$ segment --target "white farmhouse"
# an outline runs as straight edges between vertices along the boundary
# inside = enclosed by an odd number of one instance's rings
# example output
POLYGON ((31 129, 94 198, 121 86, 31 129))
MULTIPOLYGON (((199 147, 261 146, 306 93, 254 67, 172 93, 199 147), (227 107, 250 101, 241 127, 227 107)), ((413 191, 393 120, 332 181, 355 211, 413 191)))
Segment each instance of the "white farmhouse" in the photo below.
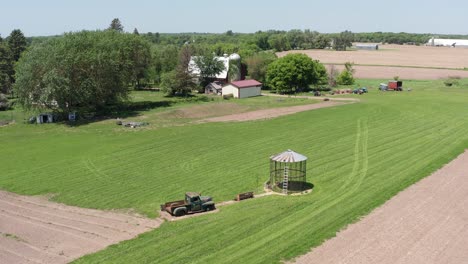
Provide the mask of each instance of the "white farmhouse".
POLYGON ((223 97, 225 95, 232 94, 234 98, 245 98, 249 97, 260 96, 261 95, 261 91, 262 83, 252 79, 253 80, 249 80, 235 81, 230 83, 222 88, 222 93, 223 97))

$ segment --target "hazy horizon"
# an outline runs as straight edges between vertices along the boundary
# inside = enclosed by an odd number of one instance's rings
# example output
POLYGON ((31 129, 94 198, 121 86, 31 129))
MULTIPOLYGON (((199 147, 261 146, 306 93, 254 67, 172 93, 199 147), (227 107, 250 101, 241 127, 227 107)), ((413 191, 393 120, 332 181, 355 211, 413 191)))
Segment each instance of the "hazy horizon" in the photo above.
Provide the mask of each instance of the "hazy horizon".
POLYGON ((277 30, 308 29, 324 33, 333 33, 349 30, 355 32, 380 32, 463 35, 468 35, 468 29, 464 25, 464 14, 468 7, 468 2, 454 0, 447 4, 443 4, 439 1, 406 1, 398 0, 383 3, 367 0, 324 2, 314 2, 303 0, 291 0, 287 2, 239 0, 235 3, 210 0, 205 0, 201 3, 176 0, 170 2, 144 0, 137 3, 124 0, 103 0, 99 1, 83 0, 79 2, 69 2, 54 0, 26 1, 3 3, 0 12, 0 36, 7 37, 13 29, 21 29, 26 36, 51 36, 73 31, 104 29, 108 27, 113 18, 120 18, 125 31, 130 32, 137 28, 140 33, 152 32, 167 33, 221 33, 231 30, 238 33, 253 33, 257 31, 277 30))

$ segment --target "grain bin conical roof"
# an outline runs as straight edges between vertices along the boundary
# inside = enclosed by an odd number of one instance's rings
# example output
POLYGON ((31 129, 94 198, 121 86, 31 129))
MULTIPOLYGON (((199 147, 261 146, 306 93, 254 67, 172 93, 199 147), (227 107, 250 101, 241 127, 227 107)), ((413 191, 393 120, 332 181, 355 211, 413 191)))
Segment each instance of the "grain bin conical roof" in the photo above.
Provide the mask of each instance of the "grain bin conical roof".
POLYGON ((271 160, 279 162, 290 163, 299 162, 307 160, 307 157, 291 150, 287 150, 287 151, 281 153, 273 156, 272 155, 271 160))

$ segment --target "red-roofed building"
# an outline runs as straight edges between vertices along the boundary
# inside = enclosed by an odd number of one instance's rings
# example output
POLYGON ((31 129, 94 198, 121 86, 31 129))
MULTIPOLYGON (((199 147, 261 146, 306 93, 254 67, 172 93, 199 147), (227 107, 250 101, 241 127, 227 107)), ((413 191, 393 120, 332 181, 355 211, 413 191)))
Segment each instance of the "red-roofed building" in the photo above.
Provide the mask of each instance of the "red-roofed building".
POLYGON ((261 91, 262 83, 252 79, 250 80, 244 80, 231 82, 231 83, 227 85, 222 88, 222 93, 223 97, 225 95, 232 94, 234 98, 244 98, 256 96, 260 96, 261 95, 261 91))

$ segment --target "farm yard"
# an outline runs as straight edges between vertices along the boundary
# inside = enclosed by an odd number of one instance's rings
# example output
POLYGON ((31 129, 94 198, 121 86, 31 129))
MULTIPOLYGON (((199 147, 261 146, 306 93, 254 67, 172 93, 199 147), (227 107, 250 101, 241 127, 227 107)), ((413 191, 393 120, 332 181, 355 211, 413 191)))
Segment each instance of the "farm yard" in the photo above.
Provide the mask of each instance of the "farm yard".
MULTIPOLYGON (((218 202, 232 199, 237 193, 251 191, 262 194, 264 182, 268 179, 268 157, 290 148, 309 157, 307 180, 315 186, 310 194, 291 197, 269 196, 220 207, 219 212, 162 224, 159 228, 91 255, 78 259, 76 263, 125 263, 134 262, 173 263, 278 263, 306 253, 350 224, 357 221, 407 187, 427 176, 455 158, 468 147, 468 81, 462 78, 460 85, 448 88, 440 81, 405 81, 411 92, 379 92, 376 88, 380 80, 361 80, 357 84, 368 87, 370 92, 364 96, 348 95, 348 98, 359 98, 360 102, 312 110, 266 120, 239 122, 196 122, 201 119, 255 110, 316 103, 308 99, 264 97, 250 98, 243 101, 216 101, 192 99, 181 102, 159 103, 166 100, 155 92, 138 92, 133 95, 134 101, 146 106, 132 110, 127 118, 150 121, 150 126, 139 129, 118 128, 112 119, 69 126, 63 124, 35 125, 23 124, 21 117, 13 124, 0 128, 0 139, 2 143, 0 185, 2 190, 28 195, 51 195, 53 201, 80 207, 107 210, 129 210, 156 218, 160 203, 180 198, 184 191, 198 191, 211 196, 218 202), (218 114, 207 110, 212 106, 219 108, 218 114)), ((2 118, 21 115, 11 111, 2 113, 2 118)))
POLYGON ((128 1, 115 4, 82 1, 58 4, 47 0, 38 4, 10 1, 2 6, 0 22, 0 264, 185 263, 241 263, 252 264, 291 263, 408 264, 465 263, 468 258, 468 103, 468 36, 463 21, 468 2, 459 2, 454 6, 423 2, 371 2, 339 4, 328 1, 275 2, 267 5, 257 2, 177 3, 173 1, 147 1, 136 6, 128 1))
POLYGON ((451 76, 458 76, 464 78, 468 78, 468 63, 465 58, 468 57, 468 48, 432 47, 428 46, 396 45, 381 45, 379 50, 375 51, 362 50, 354 51, 343 51, 339 52, 328 50, 287 51, 278 53, 279 58, 291 53, 303 53, 325 64, 336 64, 338 69, 344 69, 341 65, 347 62, 351 62, 355 63, 355 77, 360 78, 392 78, 397 75, 402 79, 430 80, 444 78, 451 76))

